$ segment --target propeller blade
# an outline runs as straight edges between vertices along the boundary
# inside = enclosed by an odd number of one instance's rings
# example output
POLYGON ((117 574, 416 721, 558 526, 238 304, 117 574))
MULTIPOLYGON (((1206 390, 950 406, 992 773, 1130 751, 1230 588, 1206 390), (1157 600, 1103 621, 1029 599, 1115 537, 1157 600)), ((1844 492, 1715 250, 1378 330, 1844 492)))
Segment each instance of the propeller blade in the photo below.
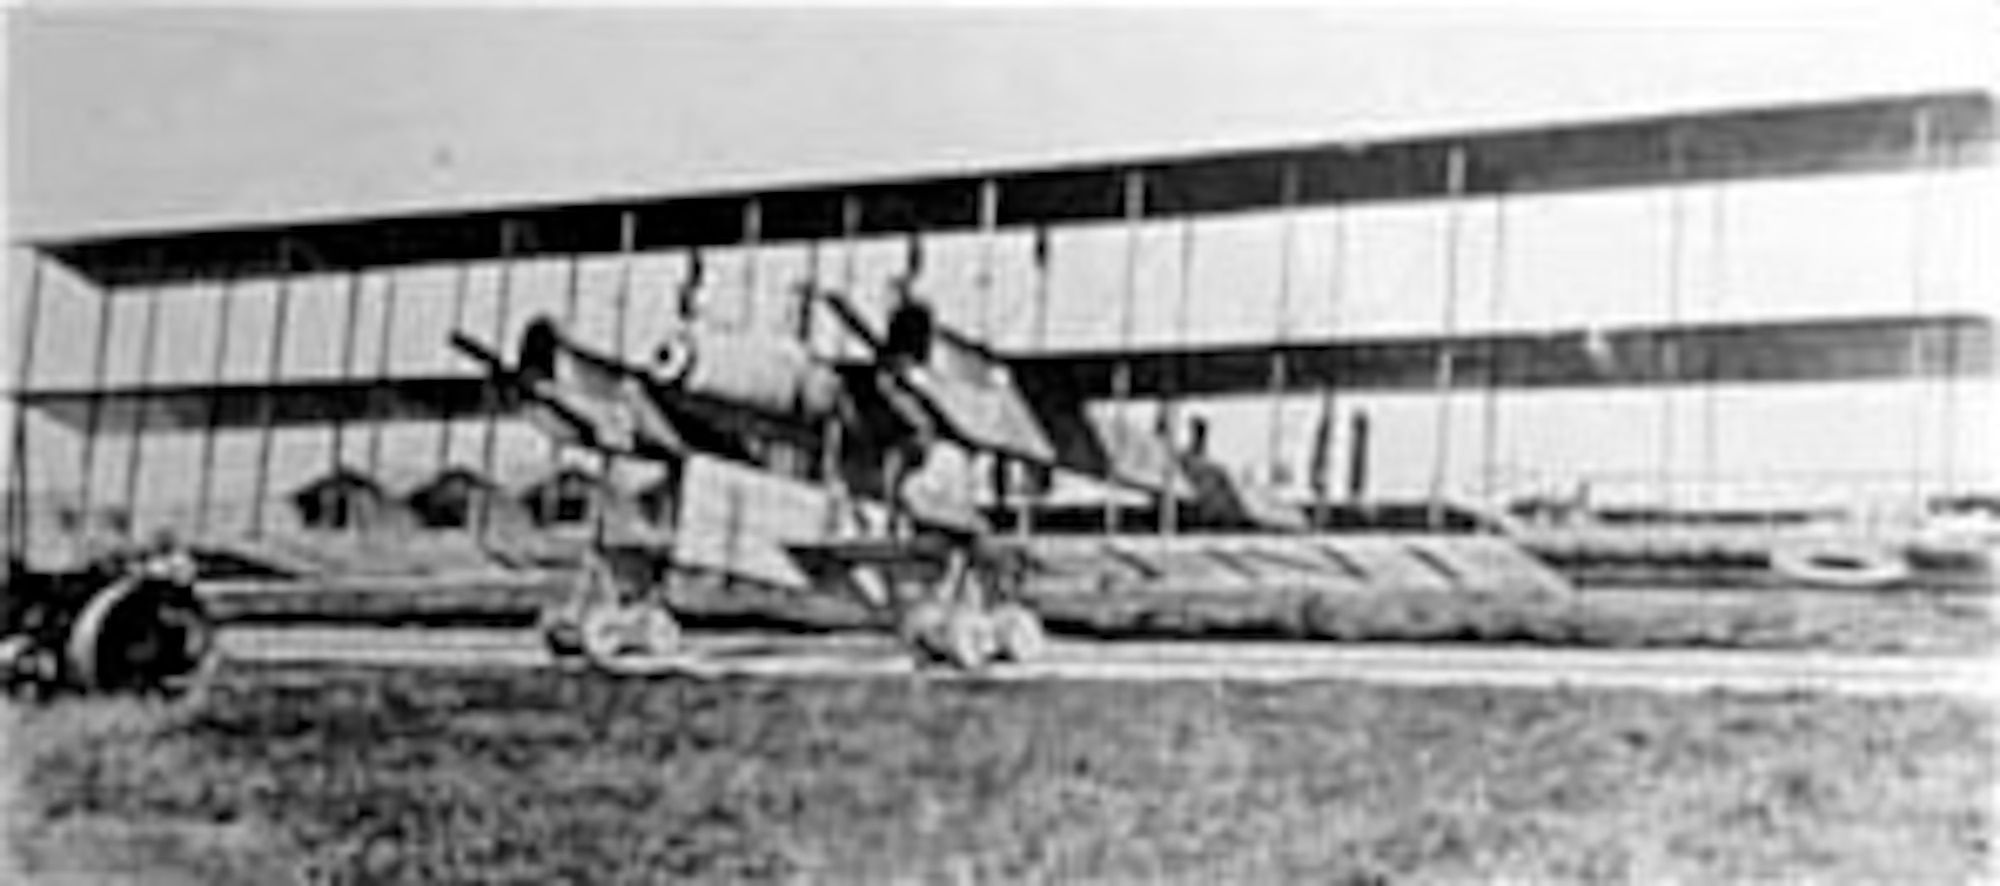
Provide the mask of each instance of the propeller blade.
POLYGON ((871 353, 880 353, 884 343, 882 337, 865 319, 860 311, 846 294, 836 290, 814 288, 807 286, 801 288, 803 292, 815 293, 831 307, 835 315, 848 330, 863 342, 871 353))

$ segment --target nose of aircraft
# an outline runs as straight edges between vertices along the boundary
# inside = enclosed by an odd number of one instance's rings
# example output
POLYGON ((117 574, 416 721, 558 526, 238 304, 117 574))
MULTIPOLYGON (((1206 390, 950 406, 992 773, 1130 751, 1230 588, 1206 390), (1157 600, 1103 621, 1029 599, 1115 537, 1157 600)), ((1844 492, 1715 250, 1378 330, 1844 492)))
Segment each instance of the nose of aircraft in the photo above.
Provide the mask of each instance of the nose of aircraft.
POLYGON ((685 380, 693 364, 694 354, 693 342, 684 336, 672 336, 662 341, 653 355, 650 373, 655 383, 678 386, 685 380))
POLYGON ((561 340, 560 330, 555 321, 545 316, 538 316, 528 324, 522 335, 518 357, 519 370, 522 375, 531 378, 547 378, 553 374, 555 361, 561 340))

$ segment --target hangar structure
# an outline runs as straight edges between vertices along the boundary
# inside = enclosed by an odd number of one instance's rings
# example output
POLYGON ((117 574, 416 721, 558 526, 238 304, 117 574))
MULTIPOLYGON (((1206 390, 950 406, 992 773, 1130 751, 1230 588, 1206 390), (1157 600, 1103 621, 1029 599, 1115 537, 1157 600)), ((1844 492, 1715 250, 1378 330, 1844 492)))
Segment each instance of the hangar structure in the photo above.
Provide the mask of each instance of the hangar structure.
MULTIPOLYGON (((511 342, 534 314, 552 314, 611 354, 640 355, 677 322, 713 323, 850 348, 796 291, 808 281, 883 308, 891 280, 909 280, 954 326, 1002 351, 1059 371, 1106 409, 1137 411, 1299 502, 1448 501, 1504 506, 1555 499, 1665 514, 1903 508, 1995 493, 1994 297, 2000 286, 1991 96, 1962 92, 1899 96, 1008 169, 965 169, 899 178, 21 243, 12 488, 65 506, 9 522, 70 525, 109 513, 127 533, 158 525, 257 536, 356 526, 462 528, 468 500, 506 502, 510 530, 530 535, 606 508, 637 532, 669 521, 660 499, 686 496, 689 527, 784 519, 792 511, 729 466, 689 466, 685 494, 660 475, 626 467, 599 477, 503 413, 479 372, 444 346, 453 328, 511 342)), ((998 503, 1030 532, 1036 508, 1141 509, 1145 504, 1060 478, 1031 502, 998 503)), ((937 481, 981 488, 967 469, 937 481)))

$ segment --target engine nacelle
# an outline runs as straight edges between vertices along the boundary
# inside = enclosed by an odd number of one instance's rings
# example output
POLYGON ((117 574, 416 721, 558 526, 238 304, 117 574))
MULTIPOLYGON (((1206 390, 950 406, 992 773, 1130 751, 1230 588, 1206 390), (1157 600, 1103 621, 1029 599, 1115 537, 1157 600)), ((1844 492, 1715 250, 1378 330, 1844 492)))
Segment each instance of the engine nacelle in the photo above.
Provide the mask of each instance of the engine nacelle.
POLYGON ((690 396, 756 412, 771 418, 811 426, 835 416, 841 402, 842 382, 834 368, 814 358, 802 345, 788 340, 704 331, 684 334, 660 347, 653 380, 690 396))

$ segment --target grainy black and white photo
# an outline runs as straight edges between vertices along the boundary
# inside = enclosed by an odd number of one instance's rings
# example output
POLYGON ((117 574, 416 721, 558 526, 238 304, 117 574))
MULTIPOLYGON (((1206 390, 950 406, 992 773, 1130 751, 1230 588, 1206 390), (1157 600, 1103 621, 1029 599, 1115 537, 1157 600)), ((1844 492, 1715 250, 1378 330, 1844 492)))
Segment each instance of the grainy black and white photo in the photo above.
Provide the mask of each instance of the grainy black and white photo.
POLYGON ((0 882, 32 884, 1211 883, 1982 883, 1994 876, 1996 591, 2000 562, 2000 178, 1994 155, 2000 12, 1984 2, 1667 4, 1463 1, 1282 6, 308 6, 20 5, 6 12, 6 286, 0 314, 5 580, 0 599, 0 882))

